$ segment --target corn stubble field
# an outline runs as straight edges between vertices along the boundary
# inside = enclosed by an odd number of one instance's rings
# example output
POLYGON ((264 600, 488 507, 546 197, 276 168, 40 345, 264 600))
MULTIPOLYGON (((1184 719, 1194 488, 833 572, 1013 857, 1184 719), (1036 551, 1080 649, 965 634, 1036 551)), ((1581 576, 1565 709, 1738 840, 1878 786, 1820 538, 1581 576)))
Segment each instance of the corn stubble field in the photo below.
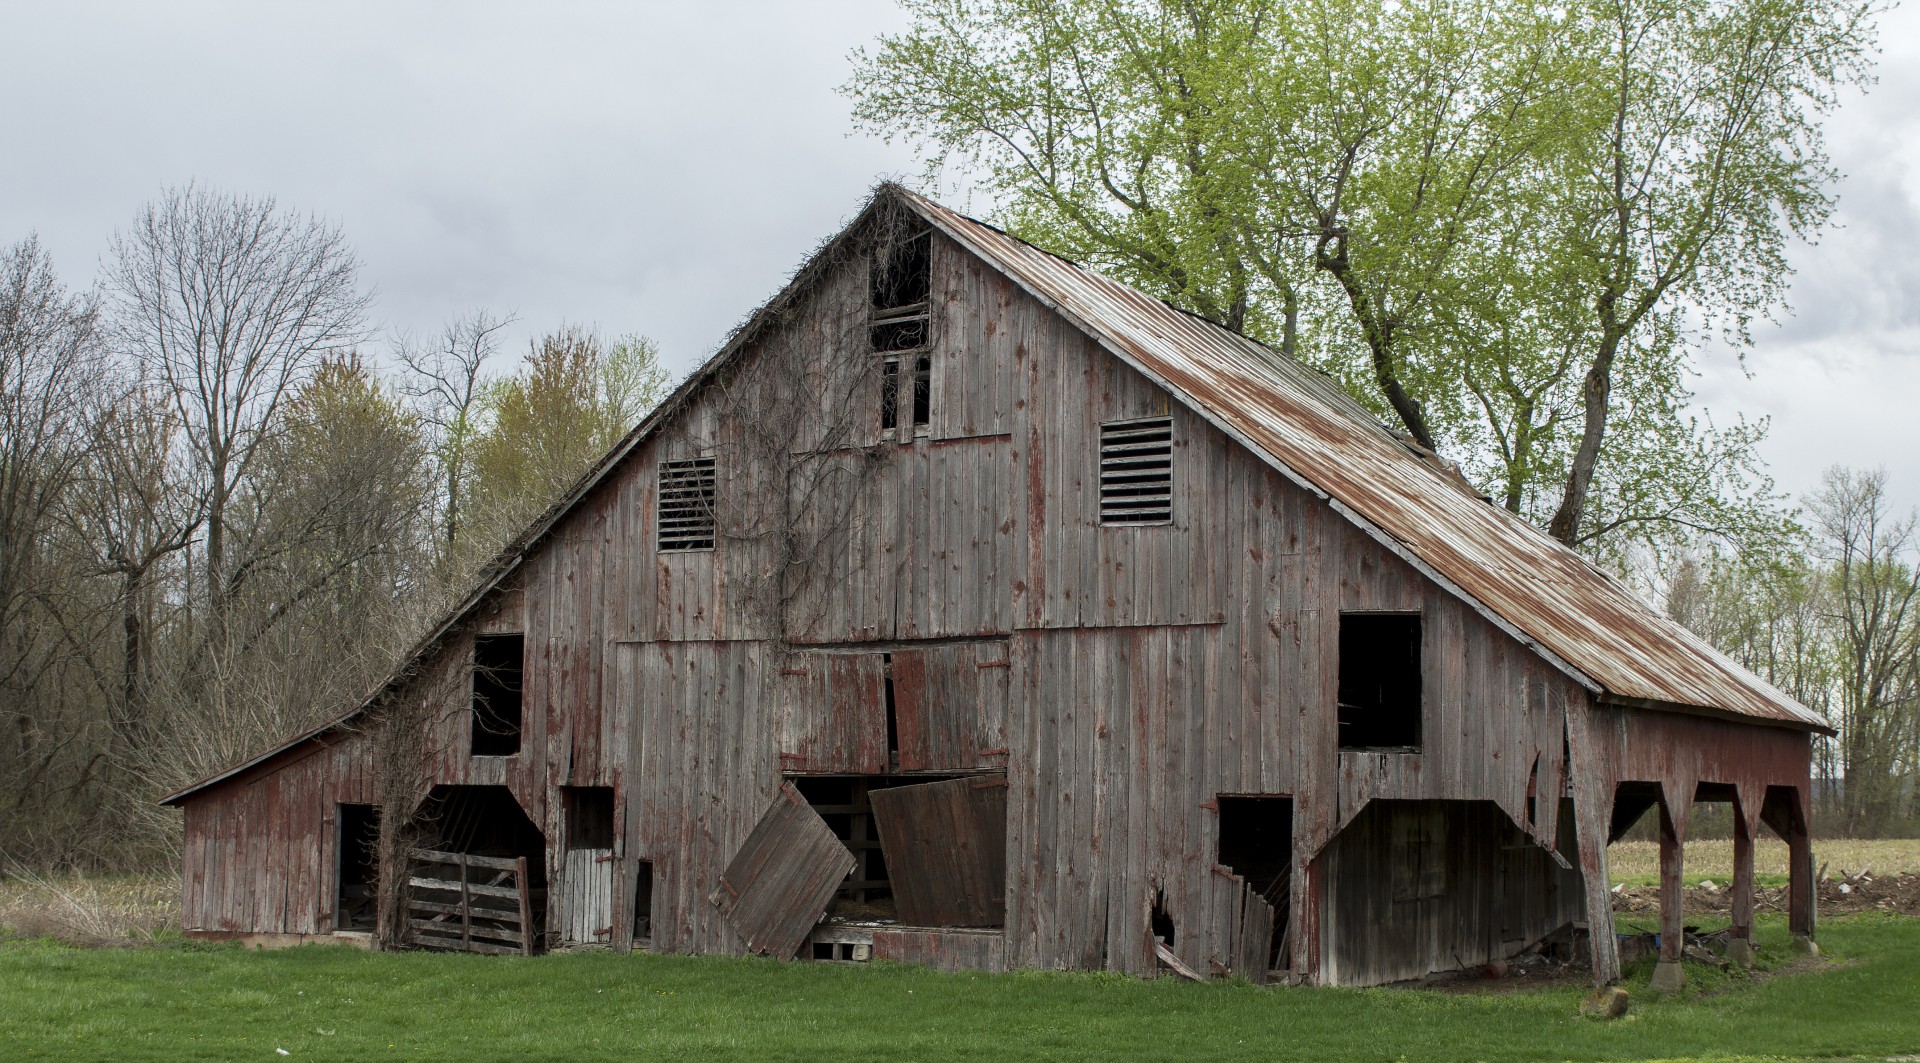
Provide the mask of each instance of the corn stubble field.
MULTIPOLYGON (((1890 1058, 1920 1051, 1920 918, 1879 911, 1823 919, 1821 959, 1793 956, 1782 919, 1763 915, 1757 933, 1763 960, 1753 973, 1689 964, 1689 988, 1679 999, 1654 999, 1647 990, 1650 961, 1628 968, 1632 1008, 1621 1021, 1582 1018, 1579 980, 1518 980, 1365 990, 1275 988, 1064 974, 951 975, 891 964, 830 965, 580 952, 529 958, 413 953, 371 954, 333 945, 264 952, 190 942, 179 933, 177 884, 168 877, 0 878, 0 1060, 316 1060, 869 1059, 1727 1059, 1890 1058)), ((1835 883, 1865 872, 1876 880, 1920 873, 1920 841, 1823 842, 1816 855, 1835 883)), ((1657 879, 1657 853, 1650 843, 1621 843, 1611 851, 1615 876, 1626 894, 1657 879)), ((1686 846, 1690 884, 1729 876, 1730 844, 1703 840, 1686 846)), ((1761 845, 1757 869, 1762 885, 1785 876, 1785 847, 1761 845)), ((1713 926, 1725 916, 1690 910, 1690 921, 1713 926)))

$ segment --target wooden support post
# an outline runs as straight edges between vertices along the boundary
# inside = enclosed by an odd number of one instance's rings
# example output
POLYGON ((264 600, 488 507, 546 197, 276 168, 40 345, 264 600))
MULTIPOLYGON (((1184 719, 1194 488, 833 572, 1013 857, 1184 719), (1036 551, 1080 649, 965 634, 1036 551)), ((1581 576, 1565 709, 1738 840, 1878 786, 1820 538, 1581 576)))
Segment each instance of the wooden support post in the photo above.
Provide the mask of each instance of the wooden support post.
POLYGON ((1814 859, 1806 817, 1800 809, 1795 811, 1787 837, 1790 852, 1789 883, 1789 926, 1796 949, 1817 955, 1816 934, 1816 889, 1814 859))
POLYGON ((1684 947, 1683 847, 1686 807, 1682 800, 1673 800, 1670 788, 1659 806, 1660 900, 1660 938, 1659 957, 1651 987, 1655 992, 1674 993, 1683 988, 1685 979, 1681 964, 1684 947))
POLYGON ((1755 957, 1751 939, 1754 908, 1754 833, 1758 825, 1757 808, 1750 808, 1750 791, 1743 789, 1736 795, 1735 806, 1733 850, 1733 870, 1731 886, 1731 918, 1726 955, 1729 962, 1742 967, 1751 966, 1755 957))
POLYGON ((1607 853, 1612 811, 1612 786, 1588 768, 1572 774, 1574 790, 1574 831, 1578 849, 1578 863, 1582 875, 1594 985, 1603 986, 1620 980, 1621 970, 1613 919, 1607 853))

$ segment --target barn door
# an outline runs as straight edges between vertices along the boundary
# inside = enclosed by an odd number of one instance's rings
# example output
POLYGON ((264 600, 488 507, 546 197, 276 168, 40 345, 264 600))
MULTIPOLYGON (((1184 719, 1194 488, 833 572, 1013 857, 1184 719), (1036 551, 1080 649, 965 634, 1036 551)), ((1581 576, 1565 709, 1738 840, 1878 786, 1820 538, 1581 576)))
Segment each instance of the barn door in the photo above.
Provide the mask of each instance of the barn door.
POLYGON ((1004 925, 1006 881, 1005 841, 1007 786, 1005 776, 992 775, 878 789, 870 793, 875 825, 880 835, 901 923, 910 926, 994 927, 1004 925))
POLYGON ((614 849, 614 791, 609 787, 562 787, 566 845, 561 876, 561 937, 567 944, 610 944, 612 936, 615 858, 614 849))
POLYGON ((566 852, 564 865, 563 940, 570 944, 608 944, 611 939, 613 916, 614 855, 612 849, 574 849, 566 852))
POLYGON ((745 940, 750 953, 784 959, 792 958, 814 926, 820 921, 839 886, 855 866, 855 858, 791 783, 783 783, 775 800, 726 869, 709 899, 745 940))

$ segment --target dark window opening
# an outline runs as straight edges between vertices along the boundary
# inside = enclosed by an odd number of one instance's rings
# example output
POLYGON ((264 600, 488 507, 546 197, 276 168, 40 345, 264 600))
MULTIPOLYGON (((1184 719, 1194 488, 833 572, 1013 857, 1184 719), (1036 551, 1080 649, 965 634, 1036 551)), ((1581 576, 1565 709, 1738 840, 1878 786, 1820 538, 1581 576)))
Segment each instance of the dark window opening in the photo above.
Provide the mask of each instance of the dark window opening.
POLYGON ((1346 751, 1418 752, 1421 744, 1422 692, 1421 659, 1421 620, 1418 614, 1343 613, 1340 617, 1338 705, 1339 748, 1346 751))
POLYGON ((1100 523, 1104 525, 1139 525, 1171 522, 1172 438, 1170 417, 1101 424, 1100 485, 1100 523))
POLYGON ((1151 934, 1156 940, 1170 948, 1175 945, 1176 928, 1173 920, 1166 907, 1164 891, 1156 889, 1155 895, 1150 917, 1151 934))
POLYGON ((652 937, 651 914, 653 907, 653 866, 651 861, 642 860, 637 863, 635 873, 635 903, 632 935, 635 943, 650 942, 652 937))
POLYGON ((612 850, 615 846, 614 811, 614 791, 607 787, 562 787, 563 806, 566 816, 566 847, 570 850, 612 850))
POLYGON ((831 962, 848 963, 869 961, 871 954, 871 946, 852 942, 811 942, 810 957, 817 962, 831 962))
POLYGON ((882 430, 891 430, 898 427, 898 395, 900 371, 900 362, 898 358, 889 357, 883 360, 882 368, 881 419, 882 430))
POLYGON ((380 814, 376 804, 344 804, 337 805, 338 849, 338 891, 335 910, 335 928, 341 930, 370 930, 375 927, 380 814))
POLYGON ((714 457, 661 461, 658 470, 658 490, 656 504, 658 550, 675 551, 710 549, 714 546, 716 533, 716 466, 714 457))
POLYGON ((915 359, 915 366, 912 382, 912 422, 915 428, 930 425, 931 383, 931 362, 929 357, 922 356, 915 359))
POLYGON ((1223 796, 1218 797, 1218 863, 1246 879, 1249 884, 1273 910, 1272 936, 1268 952, 1270 971, 1288 967, 1287 941, 1292 887, 1293 847, 1293 799, 1289 796, 1223 796))
POLYGON ((524 638, 521 634, 475 635, 473 655, 471 754, 475 756, 514 756, 520 752, 522 727, 522 693, 524 638))

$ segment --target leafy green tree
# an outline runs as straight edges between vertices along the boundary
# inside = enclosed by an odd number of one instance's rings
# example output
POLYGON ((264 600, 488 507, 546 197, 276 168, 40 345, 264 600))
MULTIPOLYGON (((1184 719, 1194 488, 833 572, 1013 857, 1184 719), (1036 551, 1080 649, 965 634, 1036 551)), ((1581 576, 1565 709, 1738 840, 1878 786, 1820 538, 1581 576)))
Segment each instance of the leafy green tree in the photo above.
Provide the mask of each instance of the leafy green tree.
POLYGON ((848 91, 866 128, 914 140, 929 153, 929 181, 956 167, 995 198, 1011 231, 1328 369, 1420 446, 1455 457, 1492 497, 1575 545, 1659 530, 1778 531, 1752 444, 1765 426, 1741 424, 1723 432, 1686 415, 1689 340, 1700 310, 1742 339, 1747 320, 1779 304, 1786 233, 1811 237, 1827 216, 1817 118, 1841 86, 1862 79, 1872 12, 1825 0, 1713 0, 1549 6, 1430 0, 904 0, 914 24, 859 54, 848 91))
POLYGON ((531 345, 520 373, 489 383, 482 400, 484 427, 470 444, 470 496, 465 506, 470 526, 488 550, 501 544, 575 484, 666 392, 668 379, 653 342, 640 336, 626 336, 609 343, 590 331, 569 325, 531 345))

